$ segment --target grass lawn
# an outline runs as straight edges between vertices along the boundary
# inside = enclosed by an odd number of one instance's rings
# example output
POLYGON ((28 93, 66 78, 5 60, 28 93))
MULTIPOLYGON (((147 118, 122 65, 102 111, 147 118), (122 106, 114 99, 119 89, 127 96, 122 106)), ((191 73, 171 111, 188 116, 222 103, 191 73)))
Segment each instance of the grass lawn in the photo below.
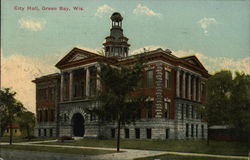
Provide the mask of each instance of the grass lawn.
POLYGON ((105 154, 109 153, 113 153, 116 151, 101 150, 89 149, 71 148, 54 147, 50 147, 32 146, 12 145, 1 145, 0 148, 6 149, 23 150, 31 151, 46 152, 58 153, 71 154, 91 155, 105 154))
MULTIPOLYGON (((25 139, 22 137, 13 137, 13 143, 22 142, 38 141, 52 140, 56 139, 52 137, 40 138, 41 137, 32 139, 31 140, 25 139)), ((7 136, 4 137, 0 137, 0 142, 9 142, 9 137, 5 137, 7 136)))
POLYGON ((167 154, 165 155, 157 156, 142 158, 134 159, 137 160, 235 160, 237 159, 233 159, 229 158, 231 159, 221 158, 210 157, 194 156, 190 156, 174 155, 167 154))
MULTIPOLYGON (((130 140, 122 139, 121 142, 121 148, 139 149, 152 150, 174 151, 184 152, 197 153, 219 154, 224 155, 236 155, 247 156, 248 152, 247 145, 243 143, 235 142, 225 142, 211 141, 209 147, 206 143, 206 140, 130 140)), ((108 140, 88 139, 83 139, 73 142, 61 143, 63 142, 55 142, 45 143, 47 144, 68 145, 86 146, 95 147, 109 147, 116 148, 116 140, 108 140)))

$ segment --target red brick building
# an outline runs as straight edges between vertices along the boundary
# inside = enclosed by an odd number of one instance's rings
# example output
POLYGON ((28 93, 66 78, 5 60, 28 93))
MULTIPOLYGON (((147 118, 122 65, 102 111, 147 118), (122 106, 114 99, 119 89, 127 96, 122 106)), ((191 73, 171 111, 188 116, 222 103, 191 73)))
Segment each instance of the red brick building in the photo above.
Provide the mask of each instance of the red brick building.
MULTIPOLYGON (((123 35, 122 23, 123 17, 117 12, 111 15, 112 26, 109 34, 104 44, 105 56, 94 53, 78 48, 74 48, 63 58, 55 66, 60 70, 60 74, 54 74, 35 79, 37 94, 37 121, 36 132, 38 136, 66 136, 94 137, 101 136, 112 138, 116 137, 115 126, 110 123, 99 127, 97 119, 94 115, 90 115, 84 112, 84 108, 98 105, 95 97, 96 91, 101 85, 97 77, 97 70, 100 70, 99 62, 105 62, 116 66, 123 65, 130 65, 136 62, 136 55, 129 56, 129 49, 128 38, 123 35)), ((204 104, 206 92, 206 81, 209 76, 208 72, 196 57, 192 56, 180 58, 173 55, 170 50, 159 49, 152 51, 146 51, 139 55, 145 59, 144 76, 137 93, 146 95, 148 103, 145 107, 141 109, 140 118, 135 124, 127 125, 122 133, 122 137, 127 138, 179 139, 190 138, 206 138, 207 134, 207 123, 203 121, 202 115, 195 111, 195 106, 204 104)))

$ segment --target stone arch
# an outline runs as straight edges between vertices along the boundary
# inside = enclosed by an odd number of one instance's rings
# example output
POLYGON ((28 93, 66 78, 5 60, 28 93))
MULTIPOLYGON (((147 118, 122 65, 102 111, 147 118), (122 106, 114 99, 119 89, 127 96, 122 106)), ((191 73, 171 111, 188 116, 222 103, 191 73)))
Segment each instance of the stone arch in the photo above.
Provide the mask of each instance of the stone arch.
POLYGON ((85 121, 89 118, 88 117, 85 111, 80 107, 75 107, 70 111, 69 115, 69 119, 72 120, 72 119, 74 115, 74 114, 79 113, 84 117, 85 121))

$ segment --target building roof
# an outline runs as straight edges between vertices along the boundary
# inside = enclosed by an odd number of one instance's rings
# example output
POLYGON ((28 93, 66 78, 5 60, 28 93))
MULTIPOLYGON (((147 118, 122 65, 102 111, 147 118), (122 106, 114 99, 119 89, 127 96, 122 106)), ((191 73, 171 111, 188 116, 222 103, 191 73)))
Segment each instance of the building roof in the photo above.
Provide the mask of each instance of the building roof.
POLYGON ((32 81, 33 82, 35 83, 49 80, 60 79, 60 74, 58 73, 54 73, 52 74, 47 75, 40 77, 39 77, 32 81))
POLYGON ((210 126, 209 129, 227 129, 231 128, 227 125, 212 125, 214 126, 210 126))
MULTIPOLYGON (((160 48, 150 51, 145 51, 139 54, 133 55, 126 57, 115 58, 107 57, 82 49, 78 48, 75 47, 58 62, 55 66, 59 69, 63 69, 68 68, 73 66, 77 66, 90 63, 99 62, 107 62, 114 65, 123 65, 134 63, 138 57, 143 57, 145 61, 159 60, 166 61, 166 62, 174 64, 174 66, 180 66, 194 70, 201 73, 204 77, 208 78, 210 76, 205 68, 196 56, 192 56, 182 57, 180 58, 172 54, 172 52, 168 49, 164 50, 160 48)), ((39 82, 46 80, 60 79, 60 75, 59 73, 55 73, 53 74, 52 74, 40 77, 33 80, 34 83, 39 82)))
POLYGON ((17 129, 21 128, 19 125, 15 124, 11 125, 7 125, 6 129, 7 128, 17 129))

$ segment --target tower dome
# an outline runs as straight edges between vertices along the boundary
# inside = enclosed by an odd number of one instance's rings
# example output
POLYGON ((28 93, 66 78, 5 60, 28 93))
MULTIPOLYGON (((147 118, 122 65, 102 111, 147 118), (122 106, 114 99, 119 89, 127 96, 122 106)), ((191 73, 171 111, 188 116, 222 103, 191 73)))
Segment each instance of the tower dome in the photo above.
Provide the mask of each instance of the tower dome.
POLYGON ((116 12, 114 12, 111 16, 110 18, 112 23, 112 26, 110 30, 110 36, 106 37, 105 39, 106 39, 105 43, 103 43, 105 51, 105 56, 110 57, 127 57, 130 44, 127 43, 128 39, 128 38, 123 35, 122 22, 123 18, 120 13, 116 12))
POLYGON ((114 12, 110 18, 112 21, 118 22, 123 20, 123 18, 119 12, 114 12))

